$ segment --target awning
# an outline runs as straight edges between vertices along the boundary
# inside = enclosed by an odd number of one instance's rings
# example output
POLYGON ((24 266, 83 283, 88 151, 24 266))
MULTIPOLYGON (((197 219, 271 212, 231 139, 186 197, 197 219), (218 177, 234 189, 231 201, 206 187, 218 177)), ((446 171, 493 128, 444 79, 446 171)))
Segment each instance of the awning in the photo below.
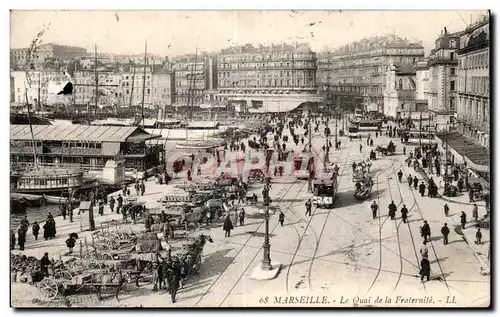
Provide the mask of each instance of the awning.
POLYGON ((444 148, 447 141, 448 147, 453 150, 450 152, 455 152, 462 156, 466 163, 467 163, 467 167, 477 171, 489 173, 490 169, 490 155, 488 149, 482 146, 476 144, 472 142, 465 137, 461 134, 457 132, 449 132, 446 138, 446 133, 439 133, 435 136, 442 142, 444 148))

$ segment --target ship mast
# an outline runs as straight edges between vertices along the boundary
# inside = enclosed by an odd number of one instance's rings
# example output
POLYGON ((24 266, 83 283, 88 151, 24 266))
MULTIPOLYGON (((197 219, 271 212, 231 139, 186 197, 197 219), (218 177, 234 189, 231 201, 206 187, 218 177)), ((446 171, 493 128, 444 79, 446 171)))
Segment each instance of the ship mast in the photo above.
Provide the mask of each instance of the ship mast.
POLYGON ((145 121, 144 114, 144 108, 145 92, 146 74, 147 56, 147 41, 146 39, 145 46, 144 64, 143 79, 142 96, 141 109, 142 127, 143 129, 145 124, 144 119, 145 121))
MULTIPOLYGON (((30 129, 31 136, 32 142, 33 153, 34 159, 34 165, 36 168, 37 164, 37 161, 36 146, 33 129, 31 119, 30 103, 29 105, 27 90, 26 83, 25 84, 25 97, 27 109, 28 121, 30 129)), ((28 86, 30 86, 29 84, 28 82, 28 86)))

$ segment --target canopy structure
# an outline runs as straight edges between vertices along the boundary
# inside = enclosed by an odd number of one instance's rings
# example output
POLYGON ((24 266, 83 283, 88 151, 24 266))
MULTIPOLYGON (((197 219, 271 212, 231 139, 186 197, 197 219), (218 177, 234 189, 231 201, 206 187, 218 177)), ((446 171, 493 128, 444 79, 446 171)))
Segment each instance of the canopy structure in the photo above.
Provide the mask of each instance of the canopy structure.
POLYGON ((457 156, 462 156, 468 167, 476 171, 489 173, 490 167, 490 155, 488 149, 482 146, 476 144, 471 141, 458 132, 447 132, 442 133, 437 133, 436 138, 443 147, 446 147, 446 142, 449 150, 457 156))

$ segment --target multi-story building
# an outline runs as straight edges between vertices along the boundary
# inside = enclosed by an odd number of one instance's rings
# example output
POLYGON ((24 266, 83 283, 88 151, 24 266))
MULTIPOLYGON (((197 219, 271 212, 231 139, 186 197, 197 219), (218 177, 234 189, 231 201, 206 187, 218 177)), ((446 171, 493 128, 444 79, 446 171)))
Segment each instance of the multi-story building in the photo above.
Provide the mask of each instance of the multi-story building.
POLYGON ((145 107, 153 108, 157 107, 162 108, 173 105, 175 101, 175 73, 169 70, 165 70, 161 67, 153 68, 153 66, 146 66, 146 78, 144 79, 144 66, 138 66, 131 70, 120 74, 119 84, 121 88, 119 96, 126 105, 139 105, 142 103, 143 93, 143 85, 144 87, 144 101, 145 107))
POLYGON ((431 78, 428 95, 428 101, 429 109, 435 111, 455 111, 456 106, 457 70, 458 61, 455 53, 459 45, 459 33, 449 34, 445 27, 444 30, 435 42, 435 48, 431 50, 428 62, 429 72, 431 78))
POLYGON ((195 106, 204 102, 204 95, 207 88, 208 70, 207 63, 208 65, 208 58, 204 56, 186 55, 184 56, 178 57, 172 60, 167 67, 171 71, 175 72, 175 88, 176 104, 183 106, 195 106))
POLYGON ((416 68, 410 65, 396 66, 390 60, 387 72, 384 74, 385 84, 384 95, 383 114, 395 118, 399 116, 397 115, 406 109, 416 109, 416 68))
POLYGON ((416 66, 416 99, 421 100, 427 99, 429 94, 430 78, 429 69, 428 65, 426 61, 422 61, 424 62, 418 62, 416 66))
POLYGON ((421 42, 411 42, 406 39, 402 39, 393 35, 387 35, 365 39, 344 46, 332 52, 323 53, 318 56, 318 64, 317 79, 320 89, 328 98, 333 105, 347 107, 368 106, 379 109, 379 112, 392 112, 383 110, 386 86, 384 76, 391 59, 396 66, 415 66, 417 62, 424 60, 424 49, 421 42))
POLYGON ((459 124, 459 131, 482 146, 489 147, 490 143, 490 81, 489 77, 490 71, 490 44, 489 40, 490 34, 490 29, 489 18, 485 17, 481 22, 472 25, 463 32, 460 38, 460 48, 457 52, 458 62, 458 99, 457 116, 459 124))
POLYGON ((37 47, 35 53, 30 54, 29 48, 11 49, 11 68, 16 69, 22 69, 26 67, 28 63, 36 65, 40 65, 49 64, 58 61, 72 60, 87 55, 86 49, 79 47, 60 45, 49 43, 47 44, 43 44, 37 47))
POLYGON ((26 98, 25 93, 27 92, 28 103, 37 109, 39 105, 47 104, 48 100, 54 92, 52 91, 51 86, 63 85, 69 80, 63 71, 54 69, 46 69, 42 71, 31 71, 27 73, 24 71, 12 71, 11 75, 13 79, 13 89, 14 93, 13 100, 16 105, 21 106, 26 104, 26 98))
POLYGON ((268 47, 260 46, 256 47, 248 45, 228 48, 221 51, 217 59, 218 89, 217 102, 224 104, 232 104, 237 111, 264 112, 286 112, 294 109, 307 102, 316 104, 324 100, 317 95, 316 74, 316 55, 306 44, 296 45, 272 45, 268 47))

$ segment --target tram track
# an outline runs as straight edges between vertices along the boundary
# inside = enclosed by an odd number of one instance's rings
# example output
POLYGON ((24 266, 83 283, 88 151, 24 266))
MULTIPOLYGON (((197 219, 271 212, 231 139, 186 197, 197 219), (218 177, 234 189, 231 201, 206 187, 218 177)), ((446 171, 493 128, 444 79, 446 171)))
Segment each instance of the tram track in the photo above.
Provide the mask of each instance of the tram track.
MULTIPOLYGON (((438 257, 433 241, 429 241, 432 251, 434 255, 440 271, 442 276, 442 280, 446 287, 448 291, 449 294, 450 292, 450 286, 449 286, 441 264, 438 257)), ((415 206, 422 219, 425 219, 423 214, 418 203, 413 189, 410 189, 410 190, 415 202, 415 206)), ((406 177, 407 174, 406 171, 406 168, 402 164, 403 169, 403 173, 406 177)))
MULTIPOLYGON (((287 291, 287 294, 290 294, 290 289, 289 284, 291 267, 292 267, 295 259, 300 249, 301 244, 309 228, 315 235, 316 239, 316 245, 319 245, 321 235, 320 233, 320 237, 310 225, 313 219, 316 215, 316 212, 319 206, 314 206, 314 213, 312 213, 307 222, 304 218, 300 216, 298 217, 306 223, 306 227, 303 234, 301 236, 299 232, 295 227, 296 232, 299 236, 299 240, 296 248, 293 254, 292 253, 292 258, 290 262, 287 266, 287 270, 285 280, 285 287, 287 291)), ((342 154, 345 149, 342 149, 339 153, 335 162, 335 165, 341 159, 342 154)), ((309 289, 311 290, 310 282, 310 278, 308 274, 309 289)), ((351 144, 348 148, 350 152, 351 144)), ((293 213, 297 215, 294 211, 293 213)))
MULTIPOLYGON (((193 306, 197 306, 206 296, 223 275, 224 274, 220 274, 211 284, 208 289, 204 292, 193 306)), ((246 272, 259 252, 257 253, 250 262, 249 266, 242 272, 235 283, 232 287, 230 291, 229 291, 221 302, 219 306, 225 301, 231 292, 237 284, 241 278, 246 272)), ((277 201, 277 203, 281 202, 295 185, 300 185, 300 182, 295 181, 290 185, 277 201)), ((254 236, 250 234, 250 237, 243 243, 241 247, 235 255, 234 258, 237 258, 240 253, 246 248, 254 236)), ((305 182, 300 186, 299 191, 295 194, 294 198, 298 196, 298 195, 307 183, 305 182)), ((265 220, 259 224, 255 230, 256 233, 265 223, 265 220)), ((271 231, 270 234, 274 232, 279 222, 278 221, 271 231)), ((291 206, 294 203, 290 203, 291 206)))
MULTIPOLYGON (((413 235, 413 234, 409 221, 406 222, 406 223, 411 240, 414 253, 416 259, 417 267, 420 271, 420 263, 419 258, 417 253, 417 249, 413 235)), ((408 209, 408 213, 409 215, 412 210, 414 210, 416 204, 416 200, 414 196, 413 198, 413 202, 412 206, 408 209)), ((403 195, 399 181, 397 183, 398 190, 402 200, 403 200, 403 195)), ((425 293, 427 293, 426 287, 424 283, 421 284, 423 288, 425 293)), ((396 290, 399 283, 399 279, 398 282, 393 289, 393 293, 396 290)), ((400 168, 403 172, 404 166, 403 168, 404 163, 400 167, 400 168)), ((402 219, 398 226, 398 227, 403 223, 402 219)), ((394 174, 396 173, 395 169, 393 169, 394 174)), ((404 171, 403 174, 404 176, 404 171)))
MULTIPOLYGON (((321 230, 319 238, 317 241, 308 269, 307 278, 308 280, 309 290, 312 291, 311 275, 312 269, 321 240, 321 238, 323 235, 328 219, 334 208, 333 209, 333 205, 328 211, 321 230)), ((345 160, 344 165, 338 176, 339 178, 337 181, 337 191, 336 195, 337 195, 341 180, 344 173, 346 167, 349 162, 349 156, 352 146, 352 142, 349 146, 347 151, 348 155, 346 159, 345 160)), ((337 161, 334 163, 336 164, 338 163, 340 159, 343 152, 343 150, 342 150, 338 157, 337 161)))

